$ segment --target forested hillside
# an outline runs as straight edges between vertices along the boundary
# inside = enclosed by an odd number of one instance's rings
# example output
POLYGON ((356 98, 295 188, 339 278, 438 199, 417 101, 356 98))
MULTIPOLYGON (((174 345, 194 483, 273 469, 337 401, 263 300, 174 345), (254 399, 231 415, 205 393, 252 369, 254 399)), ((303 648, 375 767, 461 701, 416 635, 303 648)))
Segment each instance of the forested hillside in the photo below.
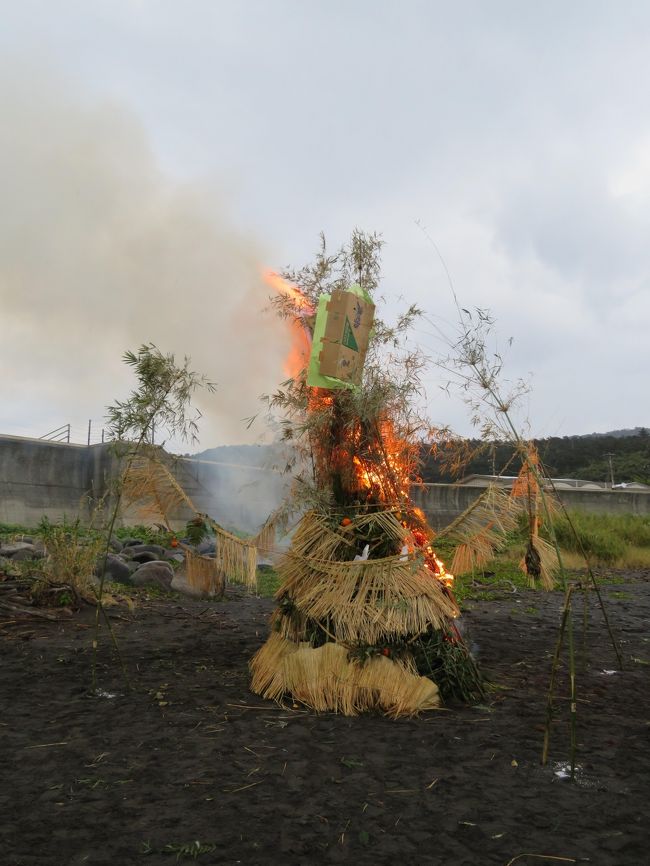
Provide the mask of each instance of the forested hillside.
MULTIPOLYGON (((535 441, 548 474, 554 477, 567 477, 598 481, 610 481, 610 454, 615 483, 638 481, 650 484, 650 431, 640 427, 636 435, 621 436, 613 434, 563 437, 552 437, 535 441)), ((425 455, 422 477, 425 482, 450 482, 470 474, 502 474, 513 475, 519 471, 521 464, 513 454, 513 447, 502 443, 485 443, 478 440, 470 440, 462 443, 462 448, 471 455, 454 475, 453 466, 455 454, 453 449, 439 449, 437 453, 425 455)))
MULTIPOLYGON (((611 433, 580 436, 554 437, 536 440, 536 444, 548 474, 556 478, 565 477, 604 482, 611 482, 609 460, 610 454, 615 483, 639 481, 650 485, 650 431, 638 427, 638 433, 622 436, 618 430, 611 433)), ((522 465, 513 455, 513 447, 502 443, 486 443, 479 440, 464 440, 450 449, 440 449, 434 454, 429 453, 430 449, 423 449, 422 479, 426 482, 452 482, 470 474, 492 475, 497 474, 516 475, 522 465), (463 462, 458 471, 454 472, 452 466, 457 460, 459 451, 473 456, 463 462)), ((285 449, 277 443, 273 445, 222 446, 202 452, 194 457, 234 465, 253 466, 282 470, 286 467, 287 457, 285 449)))

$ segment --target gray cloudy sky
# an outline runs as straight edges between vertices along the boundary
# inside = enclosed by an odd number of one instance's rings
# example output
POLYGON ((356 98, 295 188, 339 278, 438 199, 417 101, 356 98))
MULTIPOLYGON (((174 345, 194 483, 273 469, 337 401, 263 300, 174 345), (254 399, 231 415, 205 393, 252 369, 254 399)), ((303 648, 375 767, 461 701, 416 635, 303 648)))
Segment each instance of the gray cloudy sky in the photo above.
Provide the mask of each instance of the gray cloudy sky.
MULTIPOLYGON (((488 307, 496 318, 500 346, 513 336, 506 369, 512 378, 532 374, 532 393, 523 408, 535 435, 564 435, 650 424, 646 381, 650 364, 650 6, 644 2, 458 2, 363 0, 25 0, 0 3, 1 93, 0 180, 5 191, 0 242, 0 291, 4 338, 0 346, 4 391, 1 432, 41 432, 69 420, 79 429, 129 386, 118 360, 123 349, 149 339, 193 358, 221 387, 202 445, 241 441, 247 436, 240 419, 256 412, 256 397, 281 378, 282 332, 260 312, 266 293, 257 280, 257 265, 301 264, 310 259, 322 228, 335 246, 356 226, 381 232, 386 240, 384 289, 390 314, 402 298, 420 305, 452 334, 454 309, 443 267, 418 220, 443 254, 462 306, 488 307)), ((463 403, 440 392, 441 375, 426 375, 431 420, 470 432, 463 403)), ((424 325, 415 338, 433 356, 445 349, 424 325)))

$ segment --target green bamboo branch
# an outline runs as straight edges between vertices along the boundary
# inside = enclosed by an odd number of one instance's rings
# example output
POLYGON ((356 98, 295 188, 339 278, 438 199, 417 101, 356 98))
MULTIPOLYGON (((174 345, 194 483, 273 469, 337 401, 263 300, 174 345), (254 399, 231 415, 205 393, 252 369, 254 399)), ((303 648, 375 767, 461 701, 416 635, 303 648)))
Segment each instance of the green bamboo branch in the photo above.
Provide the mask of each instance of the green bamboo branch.
POLYGON ((131 684, 127 669, 116 639, 115 634, 103 604, 103 594, 106 577, 106 572, 111 540, 121 504, 124 482, 141 447, 146 437, 153 419, 162 406, 172 390, 179 377, 177 377, 150 413, 147 423, 143 427, 135 448, 131 450, 126 466, 120 477, 115 494, 115 500, 106 534, 106 538, 100 571, 100 578, 97 596, 94 637, 92 645, 93 649, 91 672, 92 691, 96 693, 97 681, 97 657, 99 634, 99 621, 101 613, 108 628, 111 639, 119 661, 128 691, 132 690, 131 684))
POLYGON ((180 368, 175 365, 173 354, 165 356, 152 344, 142 345, 138 353, 128 352, 124 353, 124 361, 135 368, 141 385, 126 402, 118 402, 108 410, 112 432, 120 439, 131 430, 138 436, 135 446, 130 449, 127 462, 116 487, 115 499, 107 530, 99 578, 92 660, 92 689, 96 692, 97 680, 97 656, 101 614, 107 626, 129 691, 131 686, 127 670, 113 629, 103 604, 103 596, 110 543, 120 509, 125 480, 159 414, 167 427, 185 438, 195 438, 196 422, 185 414, 192 393, 200 384, 213 392, 216 386, 188 369, 189 360, 186 356, 184 366, 180 368))

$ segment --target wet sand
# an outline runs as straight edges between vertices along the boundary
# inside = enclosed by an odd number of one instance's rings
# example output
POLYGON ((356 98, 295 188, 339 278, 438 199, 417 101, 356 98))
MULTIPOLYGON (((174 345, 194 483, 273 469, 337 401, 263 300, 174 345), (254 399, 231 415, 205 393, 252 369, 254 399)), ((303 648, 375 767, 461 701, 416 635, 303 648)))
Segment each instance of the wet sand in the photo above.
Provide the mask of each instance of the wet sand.
MULTIPOLYGON (((1 862, 7 866, 99 864, 170 864, 187 861, 178 849, 197 840, 206 849, 196 859, 201 864, 484 864, 588 863, 603 866, 638 866, 648 862, 650 781, 650 694, 647 663, 650 659, 650 573, 636 573, 628 582, 604 587, 607 606, 625 661, 625 671, 616 673, 617 664, 593 594, 590 598, 586 667, 578 669, 578 770, 575 784, 562 777, 569 754, 567 665, 563 665, 548 767, 540 765, 550 662, 559 628, 562 594, 519 593, 488 601, 468 602, 465 616, 481 664, 493 686, 485 703, 479 707, 454 706, 413 719, 393 721, 377 716, 316 715, 290 703, 283 709, 249 693, 247 662, 265 638, 272 601, 230 592, 221 604, 170 598, 110 612, 135 690, 128 694, 104 633, 100 644, 99 697, 89 697, 92 624, 89 609, 56 623, 34 622, 0 627, 2 709, 0 713, 1 766, 0 811, 1 862), (566 860, 530 858, 521 854, 545 855, 566 860)), ((575 630, 578 649, 582 643, 582 605, 576 601, 575 630)))

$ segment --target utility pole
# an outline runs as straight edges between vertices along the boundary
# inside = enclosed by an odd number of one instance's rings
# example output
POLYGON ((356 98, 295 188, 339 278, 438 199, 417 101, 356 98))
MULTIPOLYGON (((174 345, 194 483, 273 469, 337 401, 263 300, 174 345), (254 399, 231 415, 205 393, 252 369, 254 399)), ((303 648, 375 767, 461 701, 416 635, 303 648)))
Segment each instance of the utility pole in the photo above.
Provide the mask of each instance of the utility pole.
POLYGON ((615 455, 610 452, 603 455, 608 458, 610 474, 611 484, 612 489, 614 485, 614 477, 612 459, 615 455))

